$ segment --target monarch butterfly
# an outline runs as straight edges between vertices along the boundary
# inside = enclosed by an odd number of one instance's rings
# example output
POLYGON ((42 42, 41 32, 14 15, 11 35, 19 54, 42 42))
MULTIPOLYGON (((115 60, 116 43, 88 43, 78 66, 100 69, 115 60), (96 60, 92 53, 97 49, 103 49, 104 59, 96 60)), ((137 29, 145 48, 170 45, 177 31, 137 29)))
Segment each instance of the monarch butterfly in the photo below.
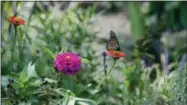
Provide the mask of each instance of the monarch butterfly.
POLYGON ((108 42, 107 43, 106 48, 107 50, 111 50, 120 51, 120 48, 118 40, 115 33, 112 31, 110 31, 110 38, 108 42))
POLYGON ((117 38, 114 32, 112 31, 110 31, 110 37, 109 41, 108 41, 106 46, 107 52, 107 53, 115 59, 119 59, 117 58, 122 57, 126 56, 125 53, 121 52, 120 49, 119 43, 117 38))
POLYGON ((120 51, 120 48, 118 40, 114 32, 112 31, 110 31, 110 38, 108 42, 107 43, 106 48, 107 50, 111 50, 120 51))

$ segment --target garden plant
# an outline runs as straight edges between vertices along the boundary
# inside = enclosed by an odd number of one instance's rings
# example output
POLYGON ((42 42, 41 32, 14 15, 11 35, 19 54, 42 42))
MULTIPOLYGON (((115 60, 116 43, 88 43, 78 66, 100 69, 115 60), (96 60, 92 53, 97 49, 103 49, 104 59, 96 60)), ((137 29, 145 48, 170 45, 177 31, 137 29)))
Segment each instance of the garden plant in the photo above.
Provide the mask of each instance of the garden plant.
POLYGON ((169 2, 159 1, 148 1, 144 2, 138 1, 111 2, 59 1, 1 1, 1 104, 4 105, 187 105, 187 26, 187 2, 183 1, 173 1, 169 2), (119 24, 113 21, 103 22, 108 20, 112 17, 113 20, 120 21, 119 24), (120 26, 120 24, 125 21, 129 27, 120 26), (119 19, 118 16, 126 17, 126 19, 122 18, 119 19), (125 33, 129 29, 129 36, 125 33), (104 24, 104 28, 99 27, 104 24))

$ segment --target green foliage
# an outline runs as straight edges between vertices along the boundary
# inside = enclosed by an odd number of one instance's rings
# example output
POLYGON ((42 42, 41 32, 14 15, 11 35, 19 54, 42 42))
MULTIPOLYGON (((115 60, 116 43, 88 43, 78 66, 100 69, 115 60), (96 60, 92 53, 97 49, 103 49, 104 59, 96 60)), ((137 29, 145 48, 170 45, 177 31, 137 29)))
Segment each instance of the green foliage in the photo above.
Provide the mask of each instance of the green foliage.
MULTIPOLYGON (((184 8, 185 5, 186 7, 186 3, 182 2, 167 2, 161 1, 157 2, 153 1, 140 4, 142 3, 136 2, 129 2, 128 6, 128 10, 130 15, 131 29, 132 35, 136 41, 136 46, 135 44, 136 49, 134 51, 134 56, 137 58, 142 58, 151 65, 152 65, 152 63, 156 62, 161 64, 162 62, 160 58, 164 52, 164 48, 166 47, 161 39, 164 37, 164 33, 169 33, 169 37, 173 37, 174 35, 170 32, 175 32, 178 34, 181 32, 185 31, 186 32, 186 22, 184 18, 186 18, 186 13, 183 12, 184 8)), ((181 50, 185 48, 186 49, 185 45, 181 45, 184 47, 182 48, 179 47, 181 46, 175 45, 176 46, 175 51, 178 48, 181 50)), ((171 58, 171 62, 173 62, 173 58, 175 58, 174 56, 170 56, 171 58)), ((184 55, 186 52, 179 51, 182 53, 180 56, 184 55)), ((186 37, 186 33, 182 34, 186 37)), ((165 40, 170 40, 166 38, 165 40)))
MULTIPOLYGON (((100 45, 96 46, 93 44, 102 40, 96 36, 97 32, 89 31, 88 26, 93 23, 93 17, 99 14, 94 10, 99 10, 94 2, 90 6, 83 7, 83 3, 79 2, 29 2, 29 7, 26 2, 2 2, 2 26, 1 30, 2 34, 1 51, 1 73, 2 77, 1 88, 1 99, 3 105, 88 105, 182 105, 186 104, 187 94, 187 76, 186 78, 187 73, 185 59, 180 63, 181 57, 186 51, 186 46, 184 45, 185 29, 187 25, 186 16, 186 3, 182 2, 147 2, 149 5, 146 11, 143 12, 144 3, 132 2, 107 2, 110 6, 104 10, 113 12, 122 11, 128 3, 129 18, 131 25, 132 36, 137 42, 135 46, 135 53, 141 57, 135 55, 135 59, 128 54, 127 58, 133 58, 131 59, 118 59, 113 67, 111 64, 113 60, 110 56, 106 56, 106 61, 103 65, 103 57, 100 51, 94 49, 93 46, 99 48, 100 45), (57 73, 53 66, 53 61, 57 53, 62 53, 65 52, 74 52, 80 55, 82 64, 80 72, 73 76, 65 75, 61 73, 57 73), (160 39, 164 36, 163 33, 169 29, 176 32, 177 38, 183 38, 171 47, 166 46, 167 42, 163 43, 160 39), (25 25, 15 26, 10 23, 7 19, 13 15, 17 15, 25 20, 25 25), (170 69, 170 73, 166 74, 166 71, 160 66, 163 64, 170 69), (154 62, 158 59, 159 61, 161 52, 164 57, 161 62, 154 62), (167 58, 167 54, 163 53, 164 48, 168 48, 168 60, 167 58), (112 66, 113 70, 112 72, 108 71, 111 66, 112 66), (94 89, 100 84, 99 90, 94 89), (180 31, 184 30, 183 34, 176 31, 180 31), (142 57, 149 58, 149 59, 142 59, 142 57), (62 3, 65 3, 65 7, 62 3)), ((171 35, 166 37, 167 40, 176 39, 172 32, 171 35)))
POLYGON ((127 66, 126 69, 125 74, 127 78, 125 82, 125 86, 123 89, 123 94, 125 98, 123 100, 124 104, 129 105, 169 105, 167 104, 176 105, 184 105, 186 102, 186 77, 186 69, 185 67, 179 68, 174 72, 170 73, 172 74, 167 75, 159 70, 156 65, 151 68, 141 69, 140 67, 139 69, 142 73, 134 75, 132 75, 137 77, 130 77, 132 78, 136 78, 140 80, 133 81, 133 79, 130 80, 128 76, 130 76, 136 71, 135 66, 127 66), (151 69, 152 71, 154 67, 155 68, 157 72, 157 76, 155 81, 154 82, 150 82, 150 77, 149 79, 150 71, 151 69), (128 86, 133 86, 129 84, 135 84, 134 87, 130 87, 128 86), (133 91, 129 91, 129 89, 134 89, 133 91), (137 78, 140 77, 137 75, 141 75, 141 78, 137 78))
POLYGON ((140 6, 135 2, 129 2, 128 7, 128 8, 130 15, 130 19, 132 27, 131 30, 132 30, 132 34, 135 40, 137 40, 143 37, 145 37, 146 33, 145 23, 144 21, 144 17, 140 10, 140 6))
MULTIPOLYGON (((35 11, 34 7, 42 9, 39 2, 33 4, 33 9, 30 14, 31 14, 29 23, 26 27, 18 26, 16 30, 11 24, 8 31, 12 37, 13 42, 9 43, 8 41, 9 39, 7 31, 7 27, 2 30, 5 35, 3 35, 2 57, 6 58, 11 50, 8 47, 16 49, 12 51, 13 62, 11 59, 3 60, 3 70, 2 74, 14 81, 10 83, 7 81, 4 82, 3 88, 5 88, 5 93, 3 103, 11 104, 12 100, 21 104, 44 104, 49 102, 45 101, 45 97, 51 96, 50 97, 51 102, 48 103, 51 105, 63 102, 63 105, 75 103, 79 103, 83 104, 89 103, 95 105, 95 102, 88 99, 77 98, 74 94, 78 95, 85 91, 88 87, 81 84, 76 84, 72 78, 61 75, 56 73, 52 66, 54 58, 56 53, 62 53, 68 51, 75 51, 84 56, 82 59, 82 63, 87 64, 92 64, 87 58, 88 57, 84 50, 88 48, 80 49, 82 46, 82 42, 86 40, 90 42, 87 38, 92 34, 87 31, 86 27, 90 18, 91 18, 94 13, 94 7, 90 7, 86 10, 82 9, 77 6, 70 8, 63 12, 57 9, 51 10, 41 13, 43 11, 35 11), (53 12, 57 12, 62 15, 60 15, 57 17, 54 16, 53 12), (10 64, 19 66, 19 69, 17 66, 14 68, 9 67, 10 64), (54 91, 58 89, 63 86, 60 91, 54 91), (15 91, 12 94, 9 90, 15 91), (74 45, 76 46, 69 47, 69 45, 74 45), (8 85, 8 91, 5 87, 8 85), (60 93, 55 95, 54 92, 60 93), (5 71, 7 67, 9 71, 5 71), (51 98, 56 96, 56 99, 51 98), (18 31, 16 34, 14 30, 18 31), (8 92, 10 95, 6 96, 8 92), (33 25, 37 23, 39 25, 33 25), (80 42, 76 41, 80 39, 80 42), (24 102, 25 99, 28 102, 24 102), (20 69, 25 68, 22 70, 20 69), (75 93, 70 92, 72 91, 75 93)), ((4 21, 5 25, 9 24, 8 17, 12 15, 8 11, 8 16, 6 16, 4 21)), ((5 7, 11 7, 11 5, 4 5, 3 11, 5 12, 5 7)), ((74 77, 74 79, 81 78, 79 77, 74 77)))
POLYGON ((84 58, 81 58, 81 62, 91 64, 91 63, 88 59, 84 58))
POLYGON ((182 105, 186 104, 187 98, 187 86, 186 81, 187 83, 187 76, 186 78, 187 73, 186 64, 182 67, 179 67, 177 71, 173 72, 171 75, 170 88, 169 88, 171 92, 171 98, 168 100, 170 104, 178 105, 182 105))
POLYGON ((163 2, 165 1, 156 2, 152 1, 154 2, 149 2, 149 8, 147 8, 147 12, 145 13, 146 17, 146 18, 150 18, 156 16, 156 19, 149 25, 156 24, 157 28, 156 30, 160 31, 162 32, 167 30, 176 31, 180 31, 184 29, 186 29, 186 25, 187 23, 185 17, 186 19, 186 13, 184 11, 185 6, 186 8, 186 3, 181 1, 179 2, 174 1, 172 2, 163 2))

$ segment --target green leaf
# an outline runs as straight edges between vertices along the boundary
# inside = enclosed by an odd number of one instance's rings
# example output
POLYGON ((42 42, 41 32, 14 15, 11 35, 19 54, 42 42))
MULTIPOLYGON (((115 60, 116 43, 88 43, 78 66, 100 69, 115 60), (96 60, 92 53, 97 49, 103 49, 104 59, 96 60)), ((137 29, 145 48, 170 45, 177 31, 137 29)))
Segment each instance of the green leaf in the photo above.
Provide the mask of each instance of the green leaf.
POLYGON ((31 43, 32 45, 32 43, 31 39, 27 33, 25 35, 30 45, 31 43))
POLYGON ((27 66, 26 65, 20 74, 19 79, 18 77, 18 81, 21 83, 24 83, 28 81, 30 79, 28 78, 34 77, 38 77, 36 71, 35 70, 35 66, 34 64, 33 66, 31 61, 27 66))
POLYGON ((16 89, 18 89, 24 87, 24 85, 18 81, 16 81, 12 83, 12 86, 16 89))
POLYGON ((40 47, 46 55, 52 59, 56 58, 55 57, 55 54, 48 48, 46 47, 48 46, 41 45, 35 42, 34 43, 40 47))
POLYGON ((70 101, 69 99, 68 105, 97 105, 95 101, 88 99, 81 98, 75 97, 70 97, 70 101))
POLYGON ((55 54, 48 48, 44 46, 41 46, 41 47, 45 54, 46 54, 52 59, 56 58, 55 57, 55 54))
POLYGON ((28 85, 31 86, 35 86, 33 87, 40 86, 42 84, 42 80, 34 78, 30 79, 29 78, 28 85))
POLYGON ((51 66, 50 67, 51 72, 55 74, 56 73, 55 69, 51 66))
POLYGON ((100 91, 98 90, 90 90, 89 93, 92 93, 90 94, 94 95, 100 91))
POLYGON ((60 88, 53 90, 53 91, 60 95, 64 97, 67 97, 68 95, 66 91, 62 88, 60 88))
POLYGON ((9 76, 12 78, 18 78, 20 76, 19 73, 11 72, 10 72, 9 76))
POLYGON ((57 81, 49 78, 44 78, 44 81, 47 81, 49 83, 57 83, 57 81))
POLYGON ((91 64, 91 63, 88 59, 84 58, 81 58, 81 62, 89 64, 91 64))
POLYGON ((26 70, 24 69, 27 69, 27 65, 20 74, 18 81, 21 81, 19 82, 24 83, 28 81, 28 75, 26 70))

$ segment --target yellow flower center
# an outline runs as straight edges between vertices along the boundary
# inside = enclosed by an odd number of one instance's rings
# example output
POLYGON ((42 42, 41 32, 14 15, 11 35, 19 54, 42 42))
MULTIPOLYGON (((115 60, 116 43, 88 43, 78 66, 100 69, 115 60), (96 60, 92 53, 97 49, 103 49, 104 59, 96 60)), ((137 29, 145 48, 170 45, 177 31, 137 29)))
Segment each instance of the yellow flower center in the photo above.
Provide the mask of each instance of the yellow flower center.
POLYGON ((16 17, 13 19, 16 21, 20 21, 20 18, 16 17))
POLYGON ((70 58, 70 56, 66 56, 66 59, 69 60, 70 58))

